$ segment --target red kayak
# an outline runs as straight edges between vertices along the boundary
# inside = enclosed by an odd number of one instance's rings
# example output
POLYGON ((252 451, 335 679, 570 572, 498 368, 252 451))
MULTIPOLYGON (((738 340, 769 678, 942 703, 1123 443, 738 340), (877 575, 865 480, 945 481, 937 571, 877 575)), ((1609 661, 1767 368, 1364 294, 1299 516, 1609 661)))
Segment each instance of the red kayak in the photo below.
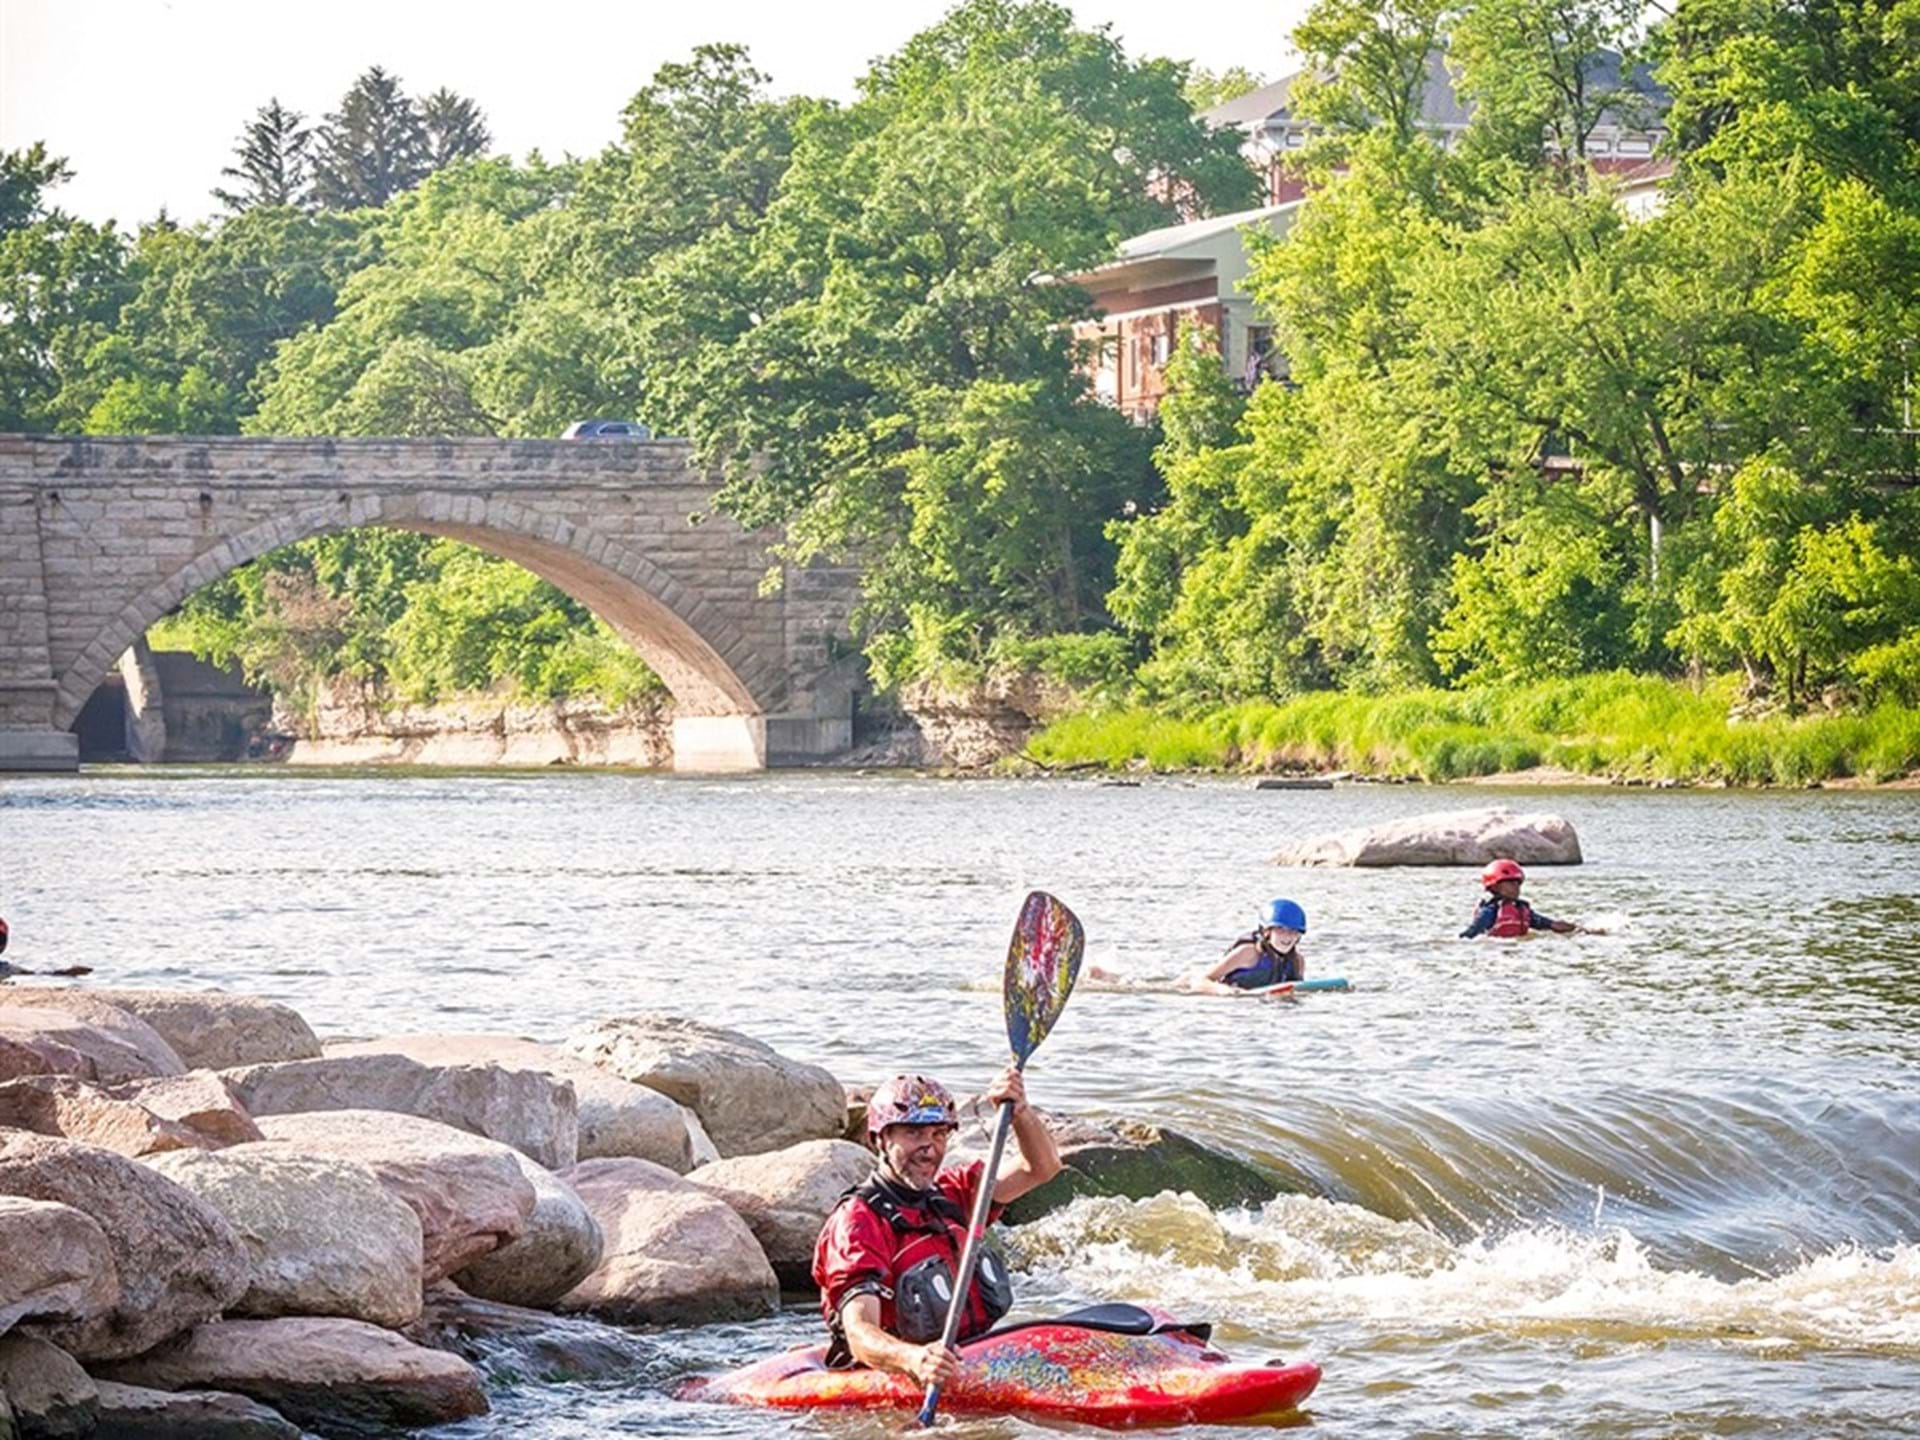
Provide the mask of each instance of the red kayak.
MULTIPOLYGON (((1314 1363, 1256 1365, 1233 1362, 1209 1344, 1207 1326, 1182 1327, 1163 1314, 1127 1306, 1103 1306, 1055 1320, 1007 1326, 960 1346, 963 1361, 958 1377, 942 1391, 941 1410, 958 1414, 1017 1414, 1123 1428, 1208 1423, 1243 1423, 1287 1416, 1314 1390, 1322 1372, 1314 1363)), ((679 1392, 682 1399, 793 1408, 920 1408, 922 1390, 905 1377, 863 1368, 828 1370, 824 1345, 781 1354, 720 1376, 692 1381, 679 1392)))

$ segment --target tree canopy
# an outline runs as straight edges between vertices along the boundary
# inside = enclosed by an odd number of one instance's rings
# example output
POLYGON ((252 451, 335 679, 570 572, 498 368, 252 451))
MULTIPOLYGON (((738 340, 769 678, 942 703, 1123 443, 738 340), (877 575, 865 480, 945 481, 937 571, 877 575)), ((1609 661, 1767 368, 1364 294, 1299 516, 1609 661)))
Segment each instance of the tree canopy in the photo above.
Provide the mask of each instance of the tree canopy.
MULTIPOLYGON (((726 478, 720 505, 746 525, 782 527, 785 556, 856 564, 865 584, 858 636, 882 685, 1007 665, 1054 664, 1180 707, 1319 689, 1494 685, 1591 669, 1732 670, 1780 700, 1920 698, 1920 502, 1900 403, 1920 320, 1920 17, 1910 0, 1679 0, 1667 13, 1622 0, 1317 0, 1294 38, 1306 61, 1288 99, 1316 136, 1296 158, 1309 198, 1255 248, 1246 287, 1285 358, 1285 378, 1243 393, 1204 330, 1180 335, 1158 424, 1137 428, 1094 399, 1073 336, 1089 300, 1059 277, 1102 264, 1127 235, 1254 205, 1259 189, 1233 131, 1210 132, 1195 111, 1259 80, 1136 55, 1051 0, 969 0, 869 68, 850 103, 779 94, 741 46, 704 45, 639 88, 600 154, 560 161, 495 157, 480 108, 443 88, 418 101, 376 66, 316 126, 271 100, 242 133, 215 222, 91 226, 58 209, 65 164, 37 145, 0 156, 0 425, 8 429, 545 436, 586 415, 630 415, 687 438, 726 478), (1452 140, 1429 129, 1424 90, 1444 73, 1471 114, 1452 140), (1617 128, 1665 127, 1660 154, 1633 161, 1591 153, 1617 128), (1670 172, 1653 207, 1621 205, 1622 174, 1645 164, 1670 172)), ((189 604, 204 646, 275 675, 360 674, 424 694, 472 684, 627 686, 595 646, 612 642, 566 597, 443 542, 330 537, 267 559, 189 604), (543 644, 575 657, 543 670, 528 658, 543 644)))

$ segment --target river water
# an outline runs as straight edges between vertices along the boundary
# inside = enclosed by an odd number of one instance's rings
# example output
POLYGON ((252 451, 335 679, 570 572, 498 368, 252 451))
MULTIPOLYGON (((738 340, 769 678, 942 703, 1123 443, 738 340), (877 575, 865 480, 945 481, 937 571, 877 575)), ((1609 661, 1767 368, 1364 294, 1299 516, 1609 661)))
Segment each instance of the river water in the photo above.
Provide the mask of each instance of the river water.
MULTIPOLYGON (((1261 1210, 1215 1213, 1187 1198, 1082 1202, 1011 1237, 1027 1312, 1104 1298, 1153 1303, 1214 1323, 1224 1348, 1249 1358, 1310 1356, 1326 1368, 1305 1422, 1326 1437, 1920 1436, 1920 794, 1384 789, 1259 793, 1243 781, 949 782, 820 773, 710 781, 627 774, 315 774, 129 770, 0 782, 0 899, 24 965, 91 963, 113 985, 222 985, 295 1004, 324 1035, 489 1027, 551 1039, 602 1015, 661 1008, 736 1027, 858 1082, 909 1064, 976 1087, 1003 1057, 997 978, 1021 895, 1051 889, 1083 917, 1093 961, 1146 978, 1208 960, 1276 893, 1306 905, 1310 972, 1349 976, 1355 989, 1287 1004, 1082 988, 1030 1072, 1035 1101, 1071 1111, 1152 1118, 1242 1152, 1301 1190, 1261 1210), (1565 812, 1582 833, 1587 865, 1536 872, 1527 894, 1548 915, 1607 923, 1609 936, 1459 943, 1478 890, 1467 870, 1275 871, 1263 857, 1308 832, 1496 799, 1565 812)), ((749 1325, 652 1333, 655 1361, 625 1384, 502 1387, 495 1415, 447 1436, 691 1435, 880 1437, 898 1423, 690 1407, 667 1397, 674 1380, 812 1337, 810 1314, 749 1325)), ((962 1437, 1041 1437, 1058 1431, 1003 1420, 953 1426, 962 1437)))

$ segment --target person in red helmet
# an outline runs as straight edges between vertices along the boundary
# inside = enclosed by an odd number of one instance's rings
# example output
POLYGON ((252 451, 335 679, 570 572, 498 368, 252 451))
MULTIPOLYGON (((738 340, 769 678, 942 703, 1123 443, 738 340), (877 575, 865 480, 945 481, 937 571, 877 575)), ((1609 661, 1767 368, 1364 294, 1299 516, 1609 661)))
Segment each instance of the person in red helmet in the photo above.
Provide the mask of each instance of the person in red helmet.
MULTIPOLYGON (((828 1364, 837 1367, 862 1365, 906 1375, 920 1386, 953 1380, 959 1353, 940 1342, 973 1204, 984 1173, 984 1161, 949 1168, 942 1163, 959 1116, 951 1094, 938 1082, 922 1075, 896 1075, 880 1086, 868 1104, 867 1137, 879 1157, 874 1177, 847 1193, 829 1216, 816 1244, 812 1267, 830 1337, 828 1364)), ((1005 1205, 1054 1178, 1063 1166, 1045 1121, 1027 1104, 1021 1071, 1009 1065, 984 1093, 991 1105, 1012 1100, 1017 1159, 1002 1169, 993 1187, 990 1224, 1005 1205)), ((1002 1258, 984 1246, 958 1334, 963 1341, 990 1328, 1012 1305, 1011 1285, 1002 1258)))
POLYGON ((1461 938, 1471 939, 1484 934, 1499 938, 1516 938, 1538 929, 1570 934, 1580 928, 1571 922, 1554 920, 1534 910, 1519 894, 1526 874, 1518 863, 1510 859, 1500 859, 1488 864, 1481 877, 1486 892, 1468 928, 1461 933, 1461 938))

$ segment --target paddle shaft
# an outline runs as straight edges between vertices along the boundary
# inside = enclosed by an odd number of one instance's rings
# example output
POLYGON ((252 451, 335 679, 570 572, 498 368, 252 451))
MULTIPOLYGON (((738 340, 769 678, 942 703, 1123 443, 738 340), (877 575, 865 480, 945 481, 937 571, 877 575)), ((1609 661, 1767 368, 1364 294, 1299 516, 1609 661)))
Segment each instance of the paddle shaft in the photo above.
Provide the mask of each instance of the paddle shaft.
MULTIPOLYGON (((966 1311, 966 1301, 984 1240, 997 1174, 1011 1128, 1014 1112, 1014 1101, 1006 1100, 999 1107, 990 1148, 972 1210, 967 1238, 962 1253, 952 1299, 940 1342, 943 1347, 953 1347, 966 1311)), ((941 1388, 937 1381, 927 1387, 917 1422, 923 1427, 931 1424, 937 1410, 941 1388)))

